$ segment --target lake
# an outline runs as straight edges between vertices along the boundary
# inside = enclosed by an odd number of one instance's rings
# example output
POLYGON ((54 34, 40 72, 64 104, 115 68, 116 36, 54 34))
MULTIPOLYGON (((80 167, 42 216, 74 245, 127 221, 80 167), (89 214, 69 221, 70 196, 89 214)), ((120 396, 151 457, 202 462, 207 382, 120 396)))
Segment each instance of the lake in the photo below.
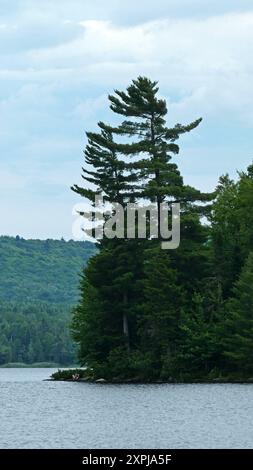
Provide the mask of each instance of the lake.
POLYGON ((144 448, 253 448, 253 384, 189 384, 117 385, 43 381, 56 369, 0 369, 0 448, 144 448))

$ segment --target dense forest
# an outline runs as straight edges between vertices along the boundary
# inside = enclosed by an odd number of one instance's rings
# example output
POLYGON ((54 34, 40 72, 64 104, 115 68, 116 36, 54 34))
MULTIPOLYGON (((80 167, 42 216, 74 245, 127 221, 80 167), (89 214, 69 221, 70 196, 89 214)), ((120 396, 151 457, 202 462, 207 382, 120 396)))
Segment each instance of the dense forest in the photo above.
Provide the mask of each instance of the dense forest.
POLYGON ((253 376, 253 209, 253 166, 238 174, 237 181, 231 180, 228 175, 222 176, 214 193, 207 194, 185 184, 176 163, 179 151, 178 138, 200 126, 201 118, 187 125, 176 124, 172 129, 166 126, 167 109, 165 100, 159 98, 157 83, 140 76, 124 91, 117 90, 109 98, 110 107, 120 120, 118 126, 98 122, 98 132, 87 132, 88 143, 85 152, 85 163, 82 176, 86 182, 84 188, 76 185, 71 189, 93 203, 96 195, 102 194, 105 200, 118 202, 126 209, 127 203, 145 201, 155 203, 158 209, 164 201, 181 203, 181 244, 176 250, 161 250, 162 237, 158 229, 158 239, 103 238, 99 243, 99 250, 89 261, 83 272, 81 284, 81 300, 75 309, 72 324, 72 334, 79 347, 79 358, 92 378, 102 377, 109 380, 174 380, 181 381, 221 379, 240 379, 253 376))
POLYGON ((66 306, 42 303, 0 302, 0 364, 16 363, 31 364, 39 363, 58 364, 66 365, 75 363, 76 359, 76 353, 69 333, 70 311, 66 306))
POLYGON ((94 244, 87 242, 79 242, 59 240, 26 240, 18 236, 14 237, 1 236, 0 242, 0 364, 13 363, 57 363, 65 365, 72 364, 76 361, 76 355, 72 340, 70 336, 69 327, 71 316, 71 309, 78 298, 79 273, 81 269, 95 250, 94 244))
POLYGON ((78 289, 78 277, 81 269, 85 264, 95 249, 94 244, 87 242, 80 242, 60 240, 27 240, 17 236, 16 238, 4 236, 0 236, 0 299, 8 301, 37 302, 44 302, 66 304, 72 305, 77 301, 79 296, 78 289))

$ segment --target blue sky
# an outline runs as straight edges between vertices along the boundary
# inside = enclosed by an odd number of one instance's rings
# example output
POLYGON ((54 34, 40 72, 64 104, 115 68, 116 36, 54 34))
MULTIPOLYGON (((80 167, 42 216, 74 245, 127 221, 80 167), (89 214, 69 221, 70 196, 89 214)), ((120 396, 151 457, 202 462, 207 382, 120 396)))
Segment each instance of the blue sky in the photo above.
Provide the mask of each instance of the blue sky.
POLYGON ((252 1, 160 0, 129 0, 125 2, 112 0, 0 0, 0 156, 0 233, 35 238, 71 238, 72 207, 81 200, 69 189, 72 184, 81 182, 80 174, 83 161, 82 150, 85 146, 85 130, 95 129, 97 120, 111 120, 106 95, 115 88, 125 88, 133 78, 144 74, 160 81, 160 93, 168 102, 168 123, 172 125, 178 122, 185 123, 202 116, 204 121, 199 128, 181 140, 181 151, 177 161, 186 181, 207 192, 214 188, 220 175, 227 172, 234 176, 237 170, 244 169, 253 159, 252 133, 253 129, 253 87, 252 83, 253 15, 252 1))

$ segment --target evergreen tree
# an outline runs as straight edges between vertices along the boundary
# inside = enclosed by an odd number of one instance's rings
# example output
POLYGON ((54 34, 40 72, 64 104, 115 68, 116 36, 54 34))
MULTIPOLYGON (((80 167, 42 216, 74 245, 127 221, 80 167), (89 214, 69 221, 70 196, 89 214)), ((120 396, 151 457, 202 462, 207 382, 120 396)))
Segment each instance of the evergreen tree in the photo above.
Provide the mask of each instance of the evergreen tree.
POLYGON ((168 356, 168 351, 174 351, 178 332, 178 323, 182 306, 185 302, 184 289, 178 287, 176 281, 186 279, 187 289, 190 296, 196 286, 200 287, 201 267, 206 259, 205 249, 206 233, 200 224, 199 215, 205 209, 195 202, 210 200, 210 196, 185 185, 176 164, 172 162, 172 156, 178 153, 180 147, 175 143, 182 134, 190 131, 199 125, 200 119, 186 126, 177 125, 173 128, 167 128, 165 118, 167 113, 166 102, 157 97, 158 89, 157 84, 144 77, 139 77, 123 92, 116 90, 114 95, 109 96, 112 110, 125 118, 116 128, 99 122, 100 133, 87 133, 88 143, 85 153, 85 160, 87 167, 83 168, 83 177, 87 185, 94 184, 93 188, 74 186, 73 190, 93 202, 96 194, 102 194, 106 200, 120 202, 125 209, 127 202, 140 202, 145 199, 149 202, 156 203, 158 210, 158 233, 160 239, 160 204, 165 201, 169 203, 178 202, 182 203, 184 220, 183 229, 187 239, 179 255, 171 255, 161 250, 160 242, 154 241, 125 239, 101 240, 100 245, 100 253, 91 260, 85 270, 81 288, 81 300, 74 313, 73 326, 74 337, 80 343, 80 357, 82 362, 92 367, 96 375, 102 374, 112 378, 119 373, 118 366, 121 361, 121 376, 128 376, 135 373, 140 374, 140 364, 144 364, 151 375, 159 375, 164 358, 168 356), (154 360, 158 367, 149 367, 154 360))
POLYGON ((140 199, 144 198, 151 202, 156 202, 158 210, 158 234, 160 238, 160 206, 163 201, 171 202, 189 203, 197 200, 206 201, 210 200, 210 194, 204 194, 192 187, 185 185, 176 164, 171 161, 173 156, 179 153, 179 147, 176 143, 180 136, 196 128, 201 122, 201 118, 185 126, 178 124, 172 128, 167 127, 165 118, 167 114, 166 101, 157 97, 159 89, 157 83, 145 77, 140 77, 131 83, 126 92, 117 90, 114 95, 109 95, 112 111, 127 118, 117 128, 107 127, 110 131, 123 136, 132 138, 132 142, 118 144, 118 150, 124 155, 136 159, 128 167, 135 176, 136 183, 132 185, 135 199, 140 199))
POLYGON ((84 152, 85 156, 85 161, 86 167, 81 168, 83 172, 82 177, 87 182, 89 187, 81 187, 75 184, 71 189, 82 196, 87 198, 94 204, 95 195, 102 195, 105 201, 123 203, 128 184, 131 177, 126 175, 127 163, 119 159, 118 147, 113 138, 113 134, 109 127, 100 121, 98 124, 100 132, 86 132, 88 143, 84 152), (90 184, 94 186, 95 190, 90 188, 90 184))
MULTIPOLYGON (((82 196, 88 198, 93 205, 96 195, 101 195, 105 201, 121 204, 125 210, 127 202, 131 200, 131 194, 129 194, 129 185, 135 177, 128 170, 128 163, 119 159, 118 145, 114 142, 112 130, 102 122, 97 123, 101 132, 95 133, 87 132, 88 144, 85 150, 85 159, 86 167, 82 168, 83 172, 83 178, 89 185, 92 184, 94 189, 87 187, 83 188, 77 185, 73 185, 72 189, 82 196)), ((105 238, 100 241, 100 248, 106 250, 103 260, 107 261, 107 266, 103 263, 104 272, 111 271, 111 267, 117 263, 115 270, 116 279, 112 284, 113 289, 116 289, 115 283, 117 283, 117 290, 120 294, 121 330, 125 337, 128 350, 130 347, 128 309, 129 299, 131 296, 131 286, 130 281, 133 277, 133 273, 129 271, 127 259, 132 259, 131 255, 133 243, 127 245, 118 240, 109 240, 105 238)), ((107 280, 106 276, 100 279, 100 291, 102 291, 103 282, 107 280)), ((110 301, 111 308, 113 311, 113 300, 110 301)), ((118 299, 116 303, 115 308, 118 308, 118 299)), ((112 325, 112 330, 115 330, 114 325, 112 325)), ((98 266, 100 261, 98 257, 98 266)), ((112 211, 111 216, 115 213, 112 211)))
POLYGON ((121 357, 120 365, 127 376, 127 368, 125 363, 125 371, 122 363, 125 357, 125 362, 129 362, 129 354, 136 346, 136 306, 140 301, 139 280, 141 276, 141 258, 142 254, 141 245, 130 239, 127 243, 120 241, 112 248, 102 250, 90 260, 83 274, 81 284, 81 300, 74 312, 72 324, 73 337, 79 344, 79 356, 82 364, 90 366, 95 375, 110 379, 119 376, 118 364, 113 361, 113 356, 117 354, 117 361, 121 357))
MULTIPOLYGON (((177 166, 172 160, 173 156, 179 153, 179 147, 177 141, 181 135, 194 129, 200 124, 201 118, 185 126, 178 124, 172 128, 167 127, 165 118, 167 113, 166 101, 157 98, 158 90, 157 82, 153 82, 144 77, 140 77, 128 87, 126 93, 116 90, 114 95, 110 95, 111 109, 115 112, 128 118, 116 129, 110 129, 124 137, 128 136, 132 138, 132 142, 119 145, 120 153, 135 159, 130 169, 137 177, 139 184, 135 184, 133 188, 135 199, 139 200, 146 199, 150 202, 156 202, 158 211, 158 234, 160 239, 160 206, 162 202, 172 203, 181 202, 181 242, 180 247, 169 254, 156 248, 157 242, 152 244, 154 248, 153 255, 149 246, 144 254, 144 259, 152 266, 150 270, 144 270, 143 290, 147 292, 146 286, 155 282, 153 275, 157 270, 163 274, 164 282, 160 282, 159 297, 163 299, 163 309, 167 327, 160 330, 170 343, 168 350, 173 351, 172 338, 170 331, 172 327, 171 314, 178 319, 174 323, 174 342, 178 337, 175 330, 180 318, 180 311, 187 300, 189 309, 191 305, 191 299, 196 289, 201 289, 202 285, 210 274, 208 263, 208 248, 205 244, 207 240, 208 231, 200 222, 200 215, 206 213, 209 208, 204 204, 213 198, 213 194, 204 194, 192 187, 185 185, 177 166), (174 304, 171 304, 171 294, 173 287, 169 285, 169 276, 166 269, 174 271, 180 286, 184 286, 186 300, 182 301, 175 286, 174 304), (170 313, 167 305, 171 305, 170 313), (166 273, 168 278, 166 283, 166 273)), ((152 311, 153 319, 158 319, 161 312, 159 301, 151 301, 152 289, 150 287, 148 297, 143 293, 144 302, 143 309, 140 313, 142 324, 146 319, 148 332, 150 319, 145 317, 147 312, 152 311)), ((171 351, 168 356, 173 356, 171 351)))
MULTIPOLYGON (((139 327, 138 332, 140 339, 140 349, 144 355, 148 356, 150 361, 149 366, 146 371, 149 375, 152 364, 153 374, 156 378, 160 378, 166 362, 167 366, 173 359, 177 351, 177 343, 179 339, 179 326, 182 309, 186 302, 184 286, 179 283, 179 273, 177 269, 173 267, 168 251, 162 251, 159 245, 152 248, 146 249, 145 254, 142 296, 142 300, 139 307, 139 327)), ((170 377, 169 367, 166 367, 166 371, 170 377)))
POLYGON ((252 209, 253 205, 253 163, 247 169, 247 171, 239 173, 238 190, 238 201, 236 213, 236 220, 238 236, 238 241, 241 264, 241 266, 244 264, 249 254, 253 249, 253 213, 252 209))
POLYGON ((239 239, 239 233, 240 231, 238 215, 239 200, 238 195, 238 184, 231 180, 227 174, 220 178, 216 191, 216 198, 211 216, 211 222, 212 226, 211 233, 213 261, 215 275, 222 289, 223 296, 225 299, 229 297, 234 282, 240 272, 241 266, 241 251, 239 239))
POLYGON ((214 270, 222 289, 224 299, 229 298, 235 281, 238 279, 242 268, 249 254, 253 249, 253 220, 252 216, 253 194, 253 167, 251 164, 246 171, 239 173, 239 178, 236 183, 226 175, 220 178, 216 193, 216 198, 211 216, 211 235, 214 270))
POLYGON ((221 330, 222 342, 224 349, 224 356, 225 360, 224 367, 227 371, 240 377, 248 376, 252 377, 253 371, 253 284, 253 251, 249 255, 241 274, 233 289, 233 297, 227 301, 226 308, 227 315, 221 330))

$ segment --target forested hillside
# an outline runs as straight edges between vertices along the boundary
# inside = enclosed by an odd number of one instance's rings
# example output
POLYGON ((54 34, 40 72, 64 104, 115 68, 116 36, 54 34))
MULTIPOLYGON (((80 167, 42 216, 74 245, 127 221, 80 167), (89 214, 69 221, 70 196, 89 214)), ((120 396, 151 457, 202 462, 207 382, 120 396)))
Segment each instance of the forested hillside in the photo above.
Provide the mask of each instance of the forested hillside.
POLYGON ((81 270, 95 249, 94 244, 87 242, 79 242, 59 240, 26 240, 17 236, 16 238, 4 236, 0 237, 0 299, 5 300, 31 302, 37 301, 42 302, 69 304, 73 305, 78 300, 78 276, 81 270))
POLYGON ((94 245, 88 242, 79 242, 59 240, 26 240, 17 236, 16 238, 4 236, 0 238, 0 364, 13 363, 24 363, 29 364, 45 362, 66 365, 76 361, 75 350, 70 336, 69 327, 71 316, 71 310, 78 297, 79 275, 84 265, 95 250, 94 245))

